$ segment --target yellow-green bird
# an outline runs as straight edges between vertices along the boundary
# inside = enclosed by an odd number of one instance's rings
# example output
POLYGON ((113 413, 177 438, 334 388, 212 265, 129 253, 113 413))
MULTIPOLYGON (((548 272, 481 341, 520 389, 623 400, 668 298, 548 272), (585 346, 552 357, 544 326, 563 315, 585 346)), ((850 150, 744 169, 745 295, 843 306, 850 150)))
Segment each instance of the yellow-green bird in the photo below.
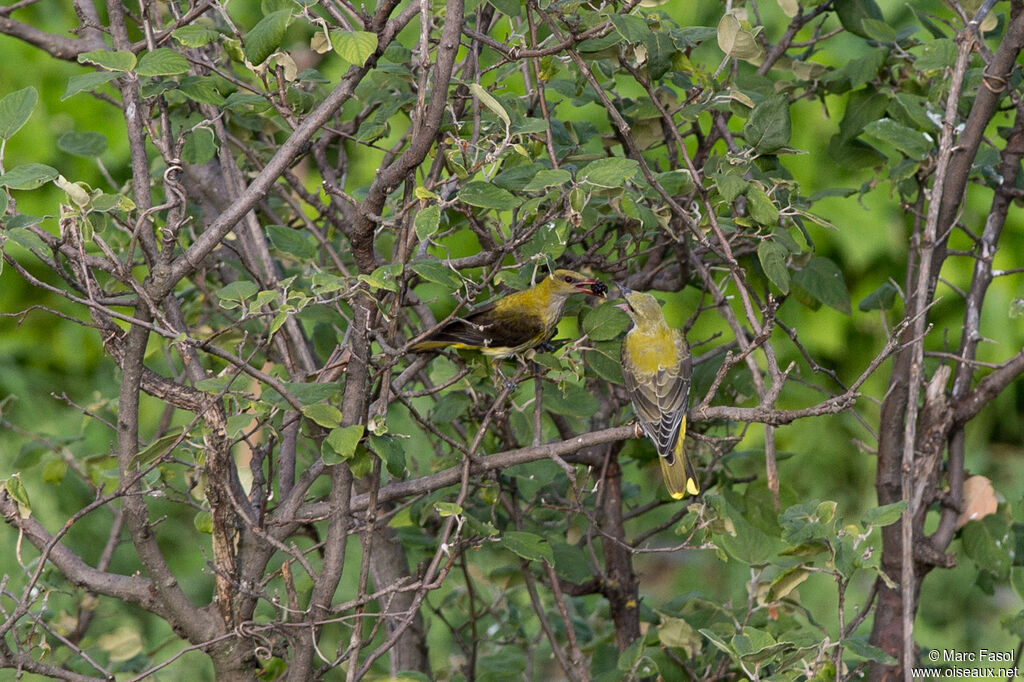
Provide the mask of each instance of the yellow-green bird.
POLYGON ((551 339, 562 316, 567 298, 571 295, 581 293, 601 297, 608 288, 600 281, 570 270, 557 269, 531 289, 512 293, 471 311, 464 316, 453 319, 410 348, 413 352, 420 352, 448 347, 477 350, 498 362, 502 359, 535 348, 551 339))
POLYGON ((687 494, 696 495, 699 491, 696 475, 684 448, 692 361, 683 333, 668 326, 659 303, 652 295, 618 286, 627 304, 621 306, 632 318, 634 325, 623 340, 621 358, 625 386, 643 431, 655 444, 666 486, 673 499, 683 499, 687 494))

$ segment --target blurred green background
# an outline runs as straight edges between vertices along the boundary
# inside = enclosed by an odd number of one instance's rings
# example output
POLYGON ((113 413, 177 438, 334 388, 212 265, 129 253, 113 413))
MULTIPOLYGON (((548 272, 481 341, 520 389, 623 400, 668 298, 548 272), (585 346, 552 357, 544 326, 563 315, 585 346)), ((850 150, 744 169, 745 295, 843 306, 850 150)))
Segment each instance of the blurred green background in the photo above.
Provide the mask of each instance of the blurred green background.
MULTIPOLYGON (((59 446, 68 458, 109 467, 110 431, 68 405, 78 405, 103 418, 112 419, 111 401, 116 401, 115 364, 105 356, 95 332, 48 313, 47 308, 78 316, 59 296, 42 295, 9 266, 0 275, 0 398, 3 402, 0 435, 0 476, 39 470, 42 452, 59 446)), ((853 381, 880 349, 902 310, 860 312, 856 303, 889 279, 903 287, 910 219, 884 181, 868 193, 824 198, 813 209, 839 229, 810 225, 809 232, 819 253, 839 262, 852 296, 853 312, 848 316, 826 307, 814 312, 792 300, 783 304, 778 317, 799 333, 811 354, 845 381, 853 381)), ((57 62, 10 37, 0 37, 0 64, 19 66, 0 69, 0 96, 30 85, 40 92, 40 101, 30 122, 4 149, 5 168, 32 161, 52 165, 68 178, 112 190, 93 161, 60 154, 54 141, 69 130, 102 132, 110 144, 102 160, 113 178, 127 179, 125 130, 109 104, 84 93, 62 100, 68 77, 88 71, 84 66, 57 62)), ((875 504, 873 435, 853 414, 804 420, 776 430, 783 507, 812 499, 838 500, 840 515, 854 519, 875 504)), ((1000 617, 1020 611, 1022 603, 1010 587, 998 584, 992 596, 977 587, 975 566, 962 555, 958 569, 934 571, 924 583, 916 639, 923 648, 1012 649, 1019 640, 999 626, 1000 617)), ((1020 473, 1024 391, 1018 381, 967 427, 967 469, 990 478, 1018 521, 1024 488, 1020 473)), ((782 162, 806 194, 841 189, 856 190, 876 177, 870 169, 850 172, 832 161, 824 149, 843 114, 841 98, 825 97, 823 101, 803 101, 793 106, 793 147, 806 153, 784 156, 782 162)), ((711 550, 645 555, 637 563, 642 592, 659 603, 699 586, 726 599, 745 600, 749 566, 724 561, 711 550)), ((1024 345, 1024 328, 1009 312, 1014 299, 1024 296, 1021 277, 1004 277, 993 283, 983 317, 980 359, 997 363, 1024 345)), ((34 513, 52 531, 91 498, 91 492, 75 477, 52 474, 29 484, 34 513)), ((206 599, 210 583, 203 553, 166 535, 160 536, 188 593, 206 599)), ((953 350, 959 342, 960 298, 948 285, 940 288, 931 340, 935 350, 953 350)), ((98 614, 103 632, 128 626, 167 641, 170 651, 181 645, 163 623, 135 609, 115 610, 107 602, 98 614)), ((830 623, 836 610, 835 587, 828 576, 813 576, 797 589, 809 618, 830 623)), ((18 14, 20 19, 56 33, 76 23, 65 2, 45 0, 18 14)), ((729 465, 737 476, 762 474, 763 428, 752 425, 729 465)), ((61 192, 52 186, 49 192, 15 193, 21 213, 49 216, 43 224, 54 231, 61 192)), ((878 404, 886 389, 888 362, 865 384, 856 409, 868 426, 878 428, 878 404)), ((995 266, 1010 269, 1024 261, 1024 222, 1013 212, 995 266)), ((671 2, 661 8, 683 25, 714 25, 721 10, 712 4, 671 2)), ((87 560, 94 563, 106 539, 104 531, 87 520, 73 527, 67 542, 87 560)), ((836 65, 858 57, 863 41, 841 36, 815 59, 836 65)), ((671 325, 687 320, 698 295, 689 290, 662 297, 671 325)), ((16 533, 4 525, 0 537, 0 574, 19 574, 16 533)), ((965 209, 964 222, 981 228, 992 192, 975 186, 965 209)), ((970 279, 972 259, 952 259, 943 272, 945 282, 963 288, 970 279)), ((811 370, 780 331, 773 337, 783 366, 793 360, 805 375, 811 370)), ((351 169, 349 191, 354 192, 374 173, 379 159, 367 152, 362 167, 351 169)), ((636 485, 657 486, 656 468, 628 466, 626 478, 636 485)), ((723 57, 711 40, 692 55, 692 61, 714 66, 723 57)), ((432 658, 443 658, 451 647, 444 629, 431 630, 432 658)), ((847 596, 847 613, 863 603, 870 585, 867 575, 847 596)), ((603 127, 603 112, 564 106, 557 110, 563 118, 591 117, 603 127)), ((888 19, 896 27, 909 18, 905 4, 881 3, 888 19)), ((764 3, 762 16, 769 26, 783 26, 784 16, 774 3, 764 3)), ((815 399, 815 392, 792 392, 780 407, 800 407, 815 399)), ((162 406, 147 398, 143 413, 153 429, 162 414, 162 406)), ((251 27, 259 13, 233 4, 239 24, 251 27)), ((360 558, 357 542, 352 544, 346 576, 356 579, 360 558)), ((691 340, 706 338, 717 329, 701 320, 691 332, 691 340)), ((113 570, 134 571, 131 559, 115 552, 113 570)), ((317 67, 330 77, 343 68, 329 57, 317 67)), ((27 256, 24 266, 36 277, 49 276, 27 256)), ((55 598, 51 608, 71 608, 76 600, 55 598)), ((184 656, 189 665, 206 665, 200 655, 184 656)), ((188 679, 179 668, 169 670, 167 679, 188 679)), ((444 599, 444 588, 427 600, 435 604, 444 599)))

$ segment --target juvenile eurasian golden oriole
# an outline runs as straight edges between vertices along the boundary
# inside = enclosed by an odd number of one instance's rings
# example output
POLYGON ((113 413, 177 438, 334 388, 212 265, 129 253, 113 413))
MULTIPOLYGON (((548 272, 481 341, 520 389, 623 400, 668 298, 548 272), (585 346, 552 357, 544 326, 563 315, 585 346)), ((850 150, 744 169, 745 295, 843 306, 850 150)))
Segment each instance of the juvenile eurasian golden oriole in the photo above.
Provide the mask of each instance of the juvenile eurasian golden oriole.
POLYGON ((686 494, 695 495, 700 491, 696 476, 684 448, 691 373, 691 360, 689 350, 682 332, 669 327, 659 304, 652 295, 619 286, 627 305, 621 306, 630 316, 635 324, 623 340, 621 358, 625 386, 643 431, 655 444, 666 486, 673 499, 682 499, 686 494))
POLYGON ((582 293, 601 297, 608 288, 600 281, 569 270, 557 269, 531 289, 515 292, 476 309, 461 317, 455 318, 411 347, 412 351, 419 352, 449 347, 477 350, 497 361, 541 345, 552 337, 563 314, 566 300, 571 294, 582 293))

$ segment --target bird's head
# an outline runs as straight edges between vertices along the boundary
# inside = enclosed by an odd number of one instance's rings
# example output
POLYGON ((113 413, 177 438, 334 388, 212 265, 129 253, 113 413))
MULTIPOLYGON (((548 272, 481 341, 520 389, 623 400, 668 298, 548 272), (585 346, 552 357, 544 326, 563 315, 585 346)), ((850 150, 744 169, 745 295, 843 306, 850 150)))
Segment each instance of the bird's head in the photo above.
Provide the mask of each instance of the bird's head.
POLYGON ((603 298, 608 287, 602 282, 573 271, 564 269, 557 269, 547 279, 553 293, 565 296, 576 293, 582 293, 603 298))
POLYGON ((638 327, 656 323, 664 318, 660 305, 655 297, 647 293, 634 291, 622 285, 616 284, 625 302, 616 306, 628 313, 638 327))

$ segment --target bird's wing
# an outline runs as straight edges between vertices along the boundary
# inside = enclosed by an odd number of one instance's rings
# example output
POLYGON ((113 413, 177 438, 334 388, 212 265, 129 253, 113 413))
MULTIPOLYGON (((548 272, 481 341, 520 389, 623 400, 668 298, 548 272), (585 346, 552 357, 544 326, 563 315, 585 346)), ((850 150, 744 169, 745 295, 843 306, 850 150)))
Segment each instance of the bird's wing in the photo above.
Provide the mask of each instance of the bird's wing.
POLYGON ((666 457, 671 456, 680 432, 680 426, 688 408, 691 367, 690 356, 681 332, 673 330, 676 352, 676 363, 659 368, 655 375, 637 376, 633 363, 627 359, 623 364, 623 372, 626 388, 643 429, 655 444, 659 455, 666 457))
POLYGON ((454 319, 426 340, 431 341, 485 348, 500 347, 515 348, 533 341, 544 332, 542 321, 535 317, 505 314, 492 303, 477 309, 464 317, 454 319))

